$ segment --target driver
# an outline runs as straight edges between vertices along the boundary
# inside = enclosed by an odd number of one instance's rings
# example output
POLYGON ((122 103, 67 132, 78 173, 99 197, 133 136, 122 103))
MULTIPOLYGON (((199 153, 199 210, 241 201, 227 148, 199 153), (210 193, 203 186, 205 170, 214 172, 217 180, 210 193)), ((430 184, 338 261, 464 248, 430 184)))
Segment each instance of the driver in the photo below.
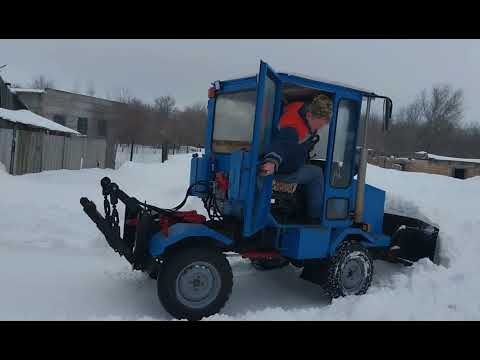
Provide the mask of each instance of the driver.
POLYGON ((309 154, 318 139, 317 131, 329 123, 332 113, 333 102, 330 96, 323 94, 317 96, 309 103, 301 101, 293 102, 285 106, 284 111, 280 119, 278 129, 274 135, 267 153, 263 158, 264 162, 260 167, 260 176, 266 176, 274 174, 274 179, 282 182, 306 185, 307 199, 307 209, 310 223, 316 224, 320 223, 322 207, 323 185, 324 180, 323 171, 321 167, 305 163, 309 158, 309 154))

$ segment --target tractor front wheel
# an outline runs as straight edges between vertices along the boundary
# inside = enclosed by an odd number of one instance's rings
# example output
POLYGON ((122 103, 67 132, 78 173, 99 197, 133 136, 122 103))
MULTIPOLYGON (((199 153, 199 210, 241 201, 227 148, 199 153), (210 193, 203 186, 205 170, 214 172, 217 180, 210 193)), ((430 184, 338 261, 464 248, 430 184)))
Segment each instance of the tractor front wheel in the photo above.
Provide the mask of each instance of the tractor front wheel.
POLYGON ((365 294, 371 284, 374 271, 373 260, 367 249, 357 242, 347 241, 340 246, 335 255, 329 262, 326 270, 327 276, 325 290, 332 298, 336 298, 351 295, 360 295, 365 294))
POLYGON ((233 281, 232 271, 228 261, 222 252, 214 248, 206 248, 196 247, 194 248, 180 248, 168 256, 162 270, 157 279, 159 300, 167 311, 177 319, 198 320, 212 315, 220 311, 227 301, 232 291, 233 281))

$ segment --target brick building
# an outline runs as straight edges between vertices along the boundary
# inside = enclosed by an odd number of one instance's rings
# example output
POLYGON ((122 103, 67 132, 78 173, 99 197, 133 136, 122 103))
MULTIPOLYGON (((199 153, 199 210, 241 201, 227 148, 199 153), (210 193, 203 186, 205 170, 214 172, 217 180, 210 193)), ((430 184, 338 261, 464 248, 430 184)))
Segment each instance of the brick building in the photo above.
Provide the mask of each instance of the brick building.
POLYGON ((22 110, 27 108, 23 102, 19 98, 16 94, 12 92, 9 86, 9 83, 4 82, 4 81, 0 76, 0 108, 12 110, 22 110))
POLYGON ((50 119, 59 124, 67 127, 89 137, 89 139, 105 139, 107 144, 106 153, 105 166, 109 168, 115 168, 115 141, 113 137, 115 122, 118 121, 120 114, 125 111, 127 105, 119 102, 71 92, 49 88, 41 89, 9 88, 29 110, 39 115, 50 119))
POLYGON ((50 88, 42 89, 33 89, 11 88, 12 92, 16 93, 20 100, 27 106, 29 110, 41 116, 52 119, 53 121, 70 128, 90 137, 107 137, 109 122, 114 121, 119 107, 124 105, 118 102, 99 98, 50 88))

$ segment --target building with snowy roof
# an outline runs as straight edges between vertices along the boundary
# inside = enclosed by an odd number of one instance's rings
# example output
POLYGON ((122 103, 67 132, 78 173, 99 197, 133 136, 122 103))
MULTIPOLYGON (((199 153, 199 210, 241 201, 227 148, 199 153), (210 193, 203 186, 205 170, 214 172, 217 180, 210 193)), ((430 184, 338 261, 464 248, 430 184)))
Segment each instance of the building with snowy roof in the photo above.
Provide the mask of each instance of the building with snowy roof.
POLYGON ((124 104, 114 101, 100 98, 51 88, 39 89, 15 88, 9 89, 26 105, 29 110, 39 115, 50 119, 59 124, 79 132, 90 137, 106 137, 112 121, 115 121, 118 112, 118 108, 124 104))
POLYGON ((480 159, 464 158, 450 157, 432 154, 422 151, 413 153, 397 154, 397 156, 372 155, 369 160, 369 163, 386 168, 394 169, 403 171, 418 172, 441 175, 462 179, 472 178, 470 177, 480 176, 480 159))
MULTIPOLYGON (((17 175, 38 172, 46 170, 92 168, 90 167, 105 167, 106 149, 106 139, 92 138, 83 135, 78 131, 32 111, 28 105, 0 78, 0 162, 10 174, 17 175)), ((29 89, 30 94, 34 91, 40 94, 43 90, 29 89)))

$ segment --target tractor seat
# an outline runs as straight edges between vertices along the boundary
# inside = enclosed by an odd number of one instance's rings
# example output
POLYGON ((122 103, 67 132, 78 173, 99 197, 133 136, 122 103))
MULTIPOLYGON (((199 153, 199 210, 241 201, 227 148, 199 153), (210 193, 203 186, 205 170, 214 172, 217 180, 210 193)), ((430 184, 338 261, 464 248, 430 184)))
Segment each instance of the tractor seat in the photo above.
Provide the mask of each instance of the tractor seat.
POLYGON ((295 202, 295 194, 298 184, 294 183, 287 183, 276 180, 273 180, 272 185, 272 198, 279 201, 284 202, 295 202))
POLYGON ((277 180, 273 180, 272 185, 272 191, 274 192, 283 193, 294 194, 296 190, 298 184, 294 183, 290 183, 282 182, 277 180))
POLYGON ((271 208, 274 215, 280 223, 287 223, 291 221, 295 222, 299 222, 298 218, 303 216, 303 206, 301 193, 303 193, 297 183, 288 183, 276 180, 273 180, 272 185, 272 193, 271 197, 274 201, 271 208))

